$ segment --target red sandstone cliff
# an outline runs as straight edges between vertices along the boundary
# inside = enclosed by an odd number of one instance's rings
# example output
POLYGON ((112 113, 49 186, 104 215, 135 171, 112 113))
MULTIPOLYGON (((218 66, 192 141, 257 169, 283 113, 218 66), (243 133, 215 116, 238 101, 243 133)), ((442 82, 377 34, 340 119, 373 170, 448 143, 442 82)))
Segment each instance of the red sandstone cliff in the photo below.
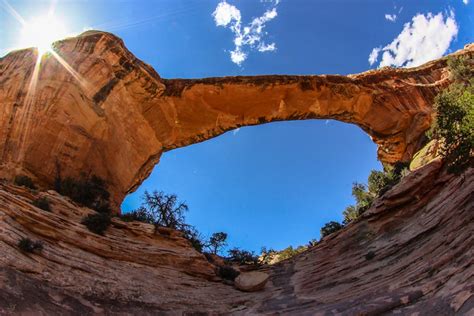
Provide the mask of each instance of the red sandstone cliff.
MULTIPOLYGON (((328 75, 314 76, 269 76, 212 78, 193 80, 163 79, 150 67, 131 54, 120 39, 109 33, 90 31, 78 36, 55 43, 56 57, 50 54, 40 59, 40 66, 35 70, 37 60, 36 51, 32 49, 13 52, 0 59, 0 177, 12 178, 17 174, 26 173, 45 187, 51 188, 59 169, 62 176, 78 177, 80 173, 93 173, 108 181, 115 205, 119 205, 126 193, 134 190, 150 173, 164 151, 206 140, 238 127, 282 120, 295 120, 317 118, 334 119, 356 124, 366 131, 378 146, 379 159, 386 163, 409 159, 419 147, 421 137, 430 124, 432 111, 431 105, 435 94, 449 83, 445 58, 411 69, 385 69, 347 76, 328 75), (38 81, 33 85, 31 79, 36 77, 38 81)), ((474 47, 469 46, 456 54, 473 55, 474 47)))
POLYGON ((327 313, 350 315, 411 314, 424 315, 471 315, 474 311, 474 258, 473 254, 474 206, 474 172, 472 168, 459 177, 445 174, 438 160, 406 176, 400 183, 378 200, 363 218, 325 239, 315 247, 287 261, 262 269, 270 274, 270 280, 263 292, 245 293, 216 281, 213 269, 203 256, 197 253, 182 238, 154 235, 152 225, 137 223, 124 223, 116 219, 103 237, 95 235, 80 224, 81 215, 92 211, 75 206, 54 192, 38 193, 52 200, 53 213, 46 212, 30 205, 34 195, 21 189, 7 185, 0 186, 0 314, 15 314, 19 313, 72 315, 125 313, 147 315, 201 312, 205 313, 314 315, 327 313), (43 241, 45 249, 39 254, 27 254, 17 249, 17 241, 24 236, 43 241))

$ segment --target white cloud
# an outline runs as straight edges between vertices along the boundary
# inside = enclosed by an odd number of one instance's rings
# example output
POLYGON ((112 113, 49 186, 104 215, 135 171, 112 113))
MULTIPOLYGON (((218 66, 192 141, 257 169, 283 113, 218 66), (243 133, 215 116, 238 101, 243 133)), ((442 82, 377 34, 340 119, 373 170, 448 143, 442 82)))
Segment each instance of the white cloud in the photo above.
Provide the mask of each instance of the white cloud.
POLYGON ((466 6, 467 4, 468 6, 469 0, 463 0, 463 2, 466 6))
POLYGON ((276 44, 274 43, 267 44, 263 38, 267 34, 264 30, 266 23, 276 18, 278 14, 276 7, 280 0, 266 1, 261 1, 270 3, 271 7, 265 11, 262 16, 254 18, 251 22, 244 26, 242 26, 242 20, 240 10, 236 7, 223 0, 217 6, 212 15, 214 19, 216 26, 222 26, 230 29, 234 35, 234 50, 230 51, 231 61, 238 65, 240 65, 247 59, 249 50, 256 50, 260 52, 267 52, 276 50, 276 44))
POLYGON ((455 19, 453 10, 448 14, 439 13, 434 16, 431 12, 425 15, 419 14, 413 17, 411 22, 405 24, 401 33, 389 44, 382 48, 374 48, 370 54, 369 61, 371 65, 377 61, 379 53, 382 52, 382 57, 379 66, 413 67, 443 56, 458 33, 458 26, 455 19))
POLYGON ((370 65, 373 65, 378 59, 378 55, 381 49, 382 48, 378 47, 373 49, 369 56, 369 58, 368 60, 370 65))
POLYGON ((235 50, 230 52, 232 62, 237 63, 235 64, 239 65, 244 61, 246 60, 247 56, 248 55, 239 50, 235 50))
POLYGON ((240 23, 241 18, 240 11, 234 6, 228 4, 228 3, 224 1, 219 3, 215 10, 213 14, 215 22, 217 26, 226 26, 233 21, 237 21, 240 23))
POLYGON ((238 129, 234 129, 232 132, 234 136, 240 131, 240 128, 236 128, 238 129))
POLYGON ((258 46, 258 50, 259 52, 274 51, 276 48, 275 43, 271 43, 273 44, 261 44, 258 46))
POLYGON ((397 15, 395 14, 385 14, 385 19, 392 22, 395 22, 397 18, 397 15))

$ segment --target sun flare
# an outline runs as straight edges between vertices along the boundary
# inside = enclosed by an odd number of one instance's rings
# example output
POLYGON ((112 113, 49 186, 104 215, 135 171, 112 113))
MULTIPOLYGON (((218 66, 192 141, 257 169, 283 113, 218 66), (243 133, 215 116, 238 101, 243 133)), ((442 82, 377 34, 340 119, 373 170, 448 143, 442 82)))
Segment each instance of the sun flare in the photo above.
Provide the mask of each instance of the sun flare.
POLYGON ((63 22, 51 15, 46 15, 35 18, 24 24, 21 35, 21 47, 36 47, 40 55, 52 50, 51 49, 52 43, 67 36, 67 31, 63 22))

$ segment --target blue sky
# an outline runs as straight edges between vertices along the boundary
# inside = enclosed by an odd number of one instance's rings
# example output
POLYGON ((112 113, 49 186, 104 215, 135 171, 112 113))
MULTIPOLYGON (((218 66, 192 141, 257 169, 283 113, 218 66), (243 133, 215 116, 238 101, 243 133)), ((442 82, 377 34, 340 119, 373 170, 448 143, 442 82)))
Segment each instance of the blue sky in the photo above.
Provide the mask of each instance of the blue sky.
MULTIPOLYGON (((69 35, 91 28, 113 32, 122 38, 134 54, 151 65, 165 78, 192 78, 233 75, 280 74, 350 74, 385 65, 404 66, 415 65, 458 49, 473 41, 473 4, 466 0, 437 1, 333 0, 272 0, 260 1, 182 0, 150 1, 61 0, 53 2, 55 15, 69 35), (245 59, 232 60, 232 51, 245 59)), ((123 206, 124 211, 140 205, 140 196, 145 189, 156 189, 176 194, 190 206, 187 219, 206 235, 220 230, 229 232, 229 245, 254 250, 264 246, 280 249, 290 245, 305 244, 310 239, 319 237, 319 228, 329 220, 341 220, 341 211, 353 201, 350 195, 352 181, 364 182, 371 169, 380 169, 375 146, 358 127, 333 121, 308 121, 304 122, 283 122, 240 129, 237 133, 229 132, 215 139, 164 154, 159 165, 138 191, 127 198, 123 206)), ((52 1, 0 1, 0 56, 12 48, 24 45, 22 25, 15 16, 21 16, 27 23, 36 17, 47 14, 52 1)))

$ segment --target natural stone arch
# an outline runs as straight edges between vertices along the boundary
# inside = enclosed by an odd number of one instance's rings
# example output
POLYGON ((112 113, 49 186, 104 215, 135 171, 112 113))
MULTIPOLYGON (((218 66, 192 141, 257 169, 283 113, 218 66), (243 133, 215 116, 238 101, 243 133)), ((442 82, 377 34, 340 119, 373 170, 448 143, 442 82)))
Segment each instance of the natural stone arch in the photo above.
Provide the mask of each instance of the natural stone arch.
MULTIPOLYGON (((314 118, 333 119, 358 125, 369 134, 378 147, 378 157, 384 163, 393 163, 400 160, 408 160, 418 148, 424 132, 430 125, 433 99, 437 92, 449 83, 445 59, 438 60, 413 69, 385 69, 354 75, 225 77, 193 80, 175 79, 163 79, 148 65, 139 60, 128 51, 120 39, 109 33, 90 31, 78 37, 64 40, 55 44, 57 53, 76 71, 73 75, 52 56, 43 57, 35 94, 31 103, 27 103, 27 91, 36 60, 36 52, 31 49, 11 53, 0 60, 0 98, 1 102, 0 127, 0 152, 2 156, 0 176, 11 177, 19 173, 28 173, 45 186, 53 185, 59 165, 63 176, 78 176, 82 172, 94 173, 107 180, 115 205, 119 205, 124 196, 135 189, 149 174, 163 152, 205 140, 242 126, 261 124, 274 121, 310 119, 314 118)), ((471 47, 459 53, 472 54, 471 47)))

